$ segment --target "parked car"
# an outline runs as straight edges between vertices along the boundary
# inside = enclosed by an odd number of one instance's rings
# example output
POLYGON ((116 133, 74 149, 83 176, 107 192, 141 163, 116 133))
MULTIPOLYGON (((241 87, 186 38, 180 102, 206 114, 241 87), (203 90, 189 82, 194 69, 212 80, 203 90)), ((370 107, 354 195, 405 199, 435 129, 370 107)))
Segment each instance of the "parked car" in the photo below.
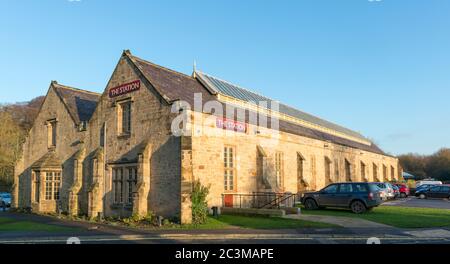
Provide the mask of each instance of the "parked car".
POLYGON ((392 186, 394 193, 394 198, 398 198, 400 195, 400 191, 398 186, 393 184, 390 186, 392 186))
POLYGON ((416 193, 422 191, 427 190, 432 187, 436 186, 437 185, 429 184, 422 184, 424 185, 420 185, 418 188, 417 186, 415 191, 416 193))
POLYGON ((415 196, 421 198, 419 199, 436 198, 445 198, 450 199, 450 186, 441 185, 438 185, 425 189, 420 190, 422 191, 416 191, 415 196))
POLYGON ((380 189, 374 184, 364 182, 362 183, 338 183, 332 184, 317 192, 311 192, 303 194, 301 201, 307 210, 313 210, 328 207, 350 208, 353 212, 358 214, 363 213, 381 204, 382 202, 380 195, 380 189))
POLYGON ((387 183, 379 182, 375 182, 372 184, 376 184, 379 189, 381 189, 381 196, 382 200, 387 200, 396 198, 395 197, 394 190, 391 184, 387 183))
POLYGON ((424 180, 420 181, 417 181, 416 184, 416 188, 417 188, 421 186, 426 184, 431 185, 442 185, 442 182, 441 181, 429 180, 424 180))
POLYGON ((10 207, 11 205, 11 194, 7 193, 0 193, 0 207, 10 207))
POLYGON ((409 187, 405 184, 394 184, 394 186, 397 186, 399 190, 400 194, 401 199, 402 198, 405 198, 409 196, 410 195, 410 191, 409 187))

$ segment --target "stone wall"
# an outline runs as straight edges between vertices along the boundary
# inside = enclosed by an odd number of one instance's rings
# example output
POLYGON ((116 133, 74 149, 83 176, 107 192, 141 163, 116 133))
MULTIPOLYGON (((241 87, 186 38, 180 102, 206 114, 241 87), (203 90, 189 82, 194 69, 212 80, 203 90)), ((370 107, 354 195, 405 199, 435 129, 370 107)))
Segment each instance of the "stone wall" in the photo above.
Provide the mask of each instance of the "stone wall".
MULTIPOLYGON (((100 195, 104 196, 105 205, 97 206, 104 209, 105 215, 114 216, 128 216, 132 214, 133 208, 117 208, 112 205, 112 173, 110 163, 135 164, 141 168, 139 172, 141 181, 146 183, 145 188, 141 190, 140 198, 145 197, 148 209, 159 215, 168 216, 179 216, 180 212, 180 149, 180 138, 173 137, 170 132, 171 119, 170 106, 159 97, 152 87, 140 74, 127 57, 123 56, 120 60, 90 121, 89 128, 90 133, 86 139, 87 153, 95 152, 100 146, 100 134, 104 123, 106 128, 106 142, 104 147, 106 167, 105 174, 105 181, 100 195), (127 98, 132 101, 131 135, 123 137, 119 136, 118 129, 118 107, 116 103, 127 98), (141 80, 141 90, 110 99, 107 90, 136 80, 141 80), (146 148, 151 150, 148 154, 142 156, 142 166, 138 165, 139 157, 146 148)), ((87 169, 86 175, 88 176, 84 183, 88 187, 92 182, 90 169, 87 169)), ((85 163, 90 164, 93 160, 87 159, 85 163)), ((88 193, 82 195, 86 197, 88 193)))
POLYGON ((210 186, 209 205, 214 206, 222 206, 222 194, 226 193, 224 189, 224 161, 223 152, 224 146, 233 146, 235 150, 236 179, 237 187, 233 193, 250 193, 256 191, 277 191, 297 193, 301 191, 318 190, 333 182, 347 181, 345 173, 345 164, 346 160, 351 166, 351 181, 376 181, 373 177, 373 163, 378 166, 379 181, 383 181, 383 164, 388 168, 386 180, 399 179, 398 159, 343 146, 282 132, 274 133, 269 129, 258 128, 250 125, 246 133, 233 132, 216 128, 215 118, 206 114, 194 113, 194 123, 191 128, 193 132, 192 142, 193 179, 200 180, 204 186, 210 186), (280 189, 275 188, 275 152, 282 152, 284 157, 283 162, 283 183, 280 189), (299 159, 302 160, 304 185, 299 187, 299 159), (264 175, 260 175, 262 170, 273 189, 265 189, 260 183, 264 175), (264 168, 260 168, 261 164, 258 160, 261 154, 261 150, 266 153, 264 168), (365 171, 366 179, 362 179, 361 162, 366 164, 365 171), (329 162, 329 179, 327 176, 325 165, 329 162), (391 175, 391 165, 394 170, 394 176, 391 175), (200 136, 194 133, 201 131, 200 136))
MULTIPOLYGON (((48 143, 48 134, 46 122, 52 119, 57 119, 57 143, 54 151, 61 161, 62 175, 61 196, 62 208, 67 210, 68 204, 68 190, 71 186, 73 182, 73 156, 79 149, 81 144, 81 140, 84 136, 84 132, 79 132, 66 108, 54 90, 50 88, 46 98, 30 132, 23 146, 23 152, 21 160, 17 165, 15 169, 16 183, 16 189, 13 194, 17 194, 17 202, 19 207, 32 207, 31 200, 32 172, 31 165, 49 152, 48 143)), ((40 211, 53 211, 55 207, 54 202, 47 202, 43 201, 40 207, 40 211)), ((44 185, 41 181, 41 199, 44 192, 44 185)))

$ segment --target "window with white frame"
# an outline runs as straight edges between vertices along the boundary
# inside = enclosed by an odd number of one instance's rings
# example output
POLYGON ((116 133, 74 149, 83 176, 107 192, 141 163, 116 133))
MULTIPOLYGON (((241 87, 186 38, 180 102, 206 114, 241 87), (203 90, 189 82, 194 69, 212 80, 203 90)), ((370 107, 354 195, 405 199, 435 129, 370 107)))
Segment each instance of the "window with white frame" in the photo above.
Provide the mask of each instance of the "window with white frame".
POLYGON ((61 172, 58 172, 54 171, 52 172, 44 172, 45 174, 45 200, 59 200, 60 198, 61 178, 61 172))
POLYGON ((235 151, 234 147, 230 146, 225 146, 224 149, 224 190, 227 191, 235 191, 235 161, 235 151))

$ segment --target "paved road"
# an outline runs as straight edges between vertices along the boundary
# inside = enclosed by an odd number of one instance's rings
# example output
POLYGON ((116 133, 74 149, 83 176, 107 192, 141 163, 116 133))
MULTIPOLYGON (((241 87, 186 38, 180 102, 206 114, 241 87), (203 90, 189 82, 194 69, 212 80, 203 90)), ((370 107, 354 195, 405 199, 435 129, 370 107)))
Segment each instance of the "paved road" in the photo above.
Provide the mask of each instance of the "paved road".
POLYGON ((450 244, 450 229, 436 229, 404 230, 389 228, 374 228, 370 227, 350 228, 331 228, 317 229, 313 228, 278 230, 230 229, 224 230, 141 230, 87 222, 76 222, 56 219, 50 217, 4 212, 0 212, 0 217, 4 216, 17 220, 24 220, 53 225, 72 227, 77 227, 77 231, 53 232, 0 232, 0 244, 26 243, 39 244, 66 244, 69 237, 78 237, 82 244, 180 244, 188 243, 193 244, 197 243, 218 244, 226 243, 239 244, 293 244, 366 244, 368 239, 372 237, 378 237, 382 243, 396 243, 412 244, 441 243, 450 244))
POLYGON ((399 199, 392 201, 387 202, 382 205, 385 206, 397 206, 410 207, 431 208, 446 209, 450 209, 450 201, 446 199, 421 199, 414 197, 410 197, 403 199, 399 199))

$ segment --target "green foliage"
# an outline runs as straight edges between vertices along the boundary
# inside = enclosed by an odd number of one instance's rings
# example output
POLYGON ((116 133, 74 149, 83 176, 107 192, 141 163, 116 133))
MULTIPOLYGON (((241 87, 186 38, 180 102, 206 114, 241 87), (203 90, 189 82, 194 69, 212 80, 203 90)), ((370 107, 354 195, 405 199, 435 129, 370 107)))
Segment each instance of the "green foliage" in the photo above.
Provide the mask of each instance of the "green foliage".
POLYGON ((199 181, 196 181, 193 185, 193 189, 191 197, 192 205, 192 219, 194 224, 202 224, 206 223, 208 216, 208 211, 207 200, 206 200, 209 193, 209 187, 206 187, 202 185, 199 181))
POLYGON ((434 178, 438 180, 445 181, 450 181, 450 149, 444 149, 446 148, 440 150, 434 154, 429 156, 423 156, 415 154, 408 154, 399 156, 400 163, 404 170, 418 177, 417 181, 418 180, 426 178, 434 178))
POLYGON ((13 183, 13 179, 15 163, 17 162, 21 155, 22 145, 25 139, 26 134, 31 127, 43 100, 43 97, 38 97, 25 104, 0 105, 0 134, 2 135, 2 139, 0 142, 0 191, 10 191, 13 183))

